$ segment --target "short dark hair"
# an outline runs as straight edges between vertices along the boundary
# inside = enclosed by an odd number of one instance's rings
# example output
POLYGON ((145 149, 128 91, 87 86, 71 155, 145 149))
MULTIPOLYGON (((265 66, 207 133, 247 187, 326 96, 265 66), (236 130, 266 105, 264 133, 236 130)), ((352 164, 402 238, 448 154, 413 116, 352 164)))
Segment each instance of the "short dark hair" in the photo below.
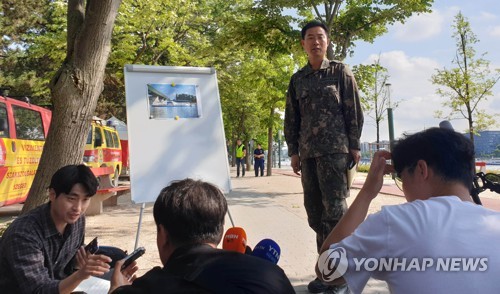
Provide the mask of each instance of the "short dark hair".
POLYGON ((412 172, 418 160, 424 160, 429 166, 433 168, 434 172, 440 176, 446 181, 456 181, 461 183, 470 190, 471 189, 474 175, 474 147, 471 141, 463 135, 452 130, 440 128, 431 128, 421 132, 407 136, 396 143, 392 152, 392 160, 395 170, 399 174, 406 168, 410 168, 408 172, 412 172))
POLYGON ((317 20, 314 20, 309 22, 302 28, 301 33, 301 37, 304 41, 307 30, 314 27, 319 27, 323 28, 326 34, 328 35, 328 30, 325 24, 317 20))
POLYGON ((163 188, 155 202, 153 209, 153 214, 155 222, 157 226, 162 225, 168 232, 173 244, 177 246, 192 244, 212 243, 217 244, 221 241, 224 227, 224 221, 227 210, 227 203, 223 193, 216 186, 206 182, 187 178, 183 180, 174 182, 167 187, 163 188))
POLYGON ((78 165, 68 165, 61 168, 55 172, 51 179, 49 187, 50 188, 54 189, 57 198, 61 193, 69 194, 75 184, 81 184, 85 189, 87 193, 87 196, 91 197, 96 194, 99 184, 96 177, 88 166, 82 164, 78 165))

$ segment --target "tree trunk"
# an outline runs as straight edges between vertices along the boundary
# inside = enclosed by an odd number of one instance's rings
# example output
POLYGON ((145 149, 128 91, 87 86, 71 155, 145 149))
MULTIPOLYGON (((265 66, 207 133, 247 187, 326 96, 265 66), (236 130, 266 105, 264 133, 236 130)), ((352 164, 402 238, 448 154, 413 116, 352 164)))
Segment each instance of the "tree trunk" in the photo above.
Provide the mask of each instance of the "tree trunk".
POLYGON ((327 48, 327 59, 330 60, 334 60, 335 58, 335 54, 333 46, 333 42, 330 42, 330 43, 327 48))
POLYGON ((376 136, 377 150, 381 149, 380 148, 380 121, 376 120, 376 136))
POLYGON ((243 142, 244 146, 245 145, 247 152, 246 151, 245 162, 245 168, 247 172, 251 171, 251 163, 250 158, 251 154, 253 154, 253 150, 251 150, 251 147, 249 143, 250 139, 246 138, 245 138, 243 142), (250 153, 251 151, 252 153, 250 153))
MULTIPOLYGON (((266 175, 268 176, 272 176, 272 165, 273 137, 273 130, 272 123, 268 128, 268 151, 267 158, 266 175)), ((271 107, 270 114, 270 118, 273 118, 275 112, 274 107, 271 107)))
POLYGON ((82 163, 82 158, 86 139, 98 99, 103 89, 103 84, 105 69, 110 51, 112 31, 121 0, 88 0, 84 11, 84 0, 70 0, 68 4, 68 41, 67 56, 65 61, 52 81, 50 86, 54 108, 50 128, 34 181, 22 211, 23 214, 47 201, 47 195, 46 190, 55 171, 65 165, 82 163))
POLYGON ((473 117, 472 111, 468 111, 468 117, 469 133, 470 139, 473 145, 475 146, 474 137, 474 131, 475 133, 473 121, 472 117, 473 117))

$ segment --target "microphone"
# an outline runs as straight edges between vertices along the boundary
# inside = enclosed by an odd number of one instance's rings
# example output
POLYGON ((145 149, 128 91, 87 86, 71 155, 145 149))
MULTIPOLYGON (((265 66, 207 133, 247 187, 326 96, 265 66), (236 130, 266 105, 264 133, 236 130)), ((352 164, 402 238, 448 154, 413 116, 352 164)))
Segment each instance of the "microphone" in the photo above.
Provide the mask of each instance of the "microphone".
POLYGON ((279 246, 276 242, 271 239, 263 239, 256 245, 252 253, 252 255, 266 260, 271 262, 275 264, 277 264, 279 260, 281 251, 279 246))
POLYGON ((247 249, 247 238, 246 233, 244 229, 240 227, 230 227, 226 232, 223 239, 223 243, 222 248, 226 250, 239 252, 241 253, 245 253, 247 249))

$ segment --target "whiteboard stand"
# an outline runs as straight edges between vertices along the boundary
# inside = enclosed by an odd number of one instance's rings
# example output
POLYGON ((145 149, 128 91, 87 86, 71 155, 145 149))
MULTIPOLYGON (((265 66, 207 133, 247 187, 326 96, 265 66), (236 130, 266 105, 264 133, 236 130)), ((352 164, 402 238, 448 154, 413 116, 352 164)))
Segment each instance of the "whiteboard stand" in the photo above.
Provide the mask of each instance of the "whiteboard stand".
MULTIPOLYGON (((200 180, 214 184, 225 193, 231 192, 230 172, 216 72, 214 68, 200 67, 125 65, 124 69, 129 152, 131 194, 133 203, 142 203, 134 249, 139 246, 139 238, 145 203, 154 202, 160 191, 174 181, 189 178, 200 180)), ((234 223, 228 207, 228 214, 233 227, 234 223)))

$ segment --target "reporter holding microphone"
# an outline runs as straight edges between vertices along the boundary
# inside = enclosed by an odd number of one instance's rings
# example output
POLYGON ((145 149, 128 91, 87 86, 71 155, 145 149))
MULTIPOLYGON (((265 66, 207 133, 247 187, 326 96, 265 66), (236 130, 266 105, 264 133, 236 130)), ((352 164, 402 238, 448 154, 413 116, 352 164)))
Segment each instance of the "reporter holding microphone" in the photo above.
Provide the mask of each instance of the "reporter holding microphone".
MULTIPOLYGON (((282 269, 273 263, 238 252, 230 251, 216 248, 223 237, 224 221, 227 210, 227 202, 222 192, 215 186, 206 182, 189 179, 173 182, 162 190, 154 205, 153 214, 157 228, 157 244, 160 257, 163 267, 155 267, 141 277, 124 281, 123 272, 116 271, 111 281, 110 293, 263 293, 296 293, 282 269)), ((129 275, 134 274, 132 269, 123 270, 129 275)))

